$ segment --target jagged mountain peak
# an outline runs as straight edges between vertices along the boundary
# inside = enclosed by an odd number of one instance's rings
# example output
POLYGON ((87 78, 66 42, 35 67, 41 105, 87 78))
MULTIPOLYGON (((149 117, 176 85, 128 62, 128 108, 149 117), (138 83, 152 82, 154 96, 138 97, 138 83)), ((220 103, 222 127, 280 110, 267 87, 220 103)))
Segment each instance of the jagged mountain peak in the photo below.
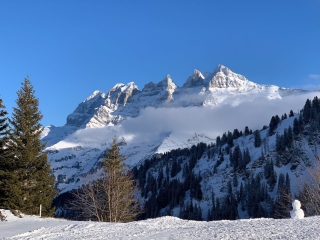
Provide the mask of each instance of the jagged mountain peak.
POLYGON ((84 102, 85 102, 97 97, 98 96, 102 96, 100 97, 105 98, 105 93, 99 90, 96 90, 87 98, 86 99, 84 102))
POLYGON ((154 91, 156 89, 160 90, 161 89, 167 90, 172 89, 174 89, 173 90, 177 88, 177 86, 171 78, 169 74, 165 76, 165 78, 156 84, 154 82, 150 82, 146 84, 142 90, 143 92, 150 91, 154 91))
POLYGON ((229 68, 221 64, 218 64, 215 68, 213 73, 214 75, 218 73, 219 72, 221 72, 227 75, 232 72, 229 68))
POLYGON ((195 69, 193 73, 193 74, 192 78, 195 79, 196 79, 200 78, 205 79, 205 78, 201 72, 199 70, 195 69))
MULTIPOLYGON (((233 72, 226 66, 220 64, 215 67, 214 72, 201 72, 195 68, 182 87, 178 87, 174 82, 169 74, 165 76, 162 80, 156 83, 152 82, 146 83, 142 90, 138 89, 134 82, 116 84, 106 94, 101 91, 97 90, 82 103, 77 108, 74 112, 67 117, 67 125, 84 128, 88 126, 92 127, 108 125, 110 123, 117 124, 128 117, 135 117, 139 116, 140 110, 150 106, 155 108, 162 107, 169 107, 208 106, 215 106, 229 99, 234 98, 239 94, 245 94, 253 98, 264 96, 268 99, 280 98, 286 95, 295 94, 289 89, 280 89, 276 86, 268 86, 260 85, 250 81, 242 75, 233 72)), ((238 103, 242 101, 241 98, 233 101, 238 103)))
POLYGON ((176 88, 177 86, 173 81, 171 78, 169 74, 164 78, 164 79, 157 84, 158 87, 162 87, 163 85, 163 87, 176 88))
POLYGON ((189 77, 186 81, 183 86, 185 88, 190 88, 200 86, 204 86, 205 80, 204 82, 205 78, 203 75, 200 71, 195 69, 192 76, 189 77))
POLYGON ((213 76, 214 77, 218 75, 219 76, 224 76, 228 77, 237 78, 240 80, 244 81, 248 81, 248 79, 242 75, 235 73, 227 67, 223 65, 220 64, 214 69, 213 76))
POLYGON ((249 90, 256 87, 258 85, 249 81, 247 78, 242 75, 233 72, 228 68, 223 65, 219 64, 214 70, 212 79, 209 82, 209 88, 232 88, 240 90, 249 90))
POLYGON ((120 89, 121 92, 124 92, 129 90, 130 89, 137 89, 138 91, 138 87, 134 82, 130 82, 126 84, 120 83, 115 84, 110 90, 111 91, 115 91, 120 89))

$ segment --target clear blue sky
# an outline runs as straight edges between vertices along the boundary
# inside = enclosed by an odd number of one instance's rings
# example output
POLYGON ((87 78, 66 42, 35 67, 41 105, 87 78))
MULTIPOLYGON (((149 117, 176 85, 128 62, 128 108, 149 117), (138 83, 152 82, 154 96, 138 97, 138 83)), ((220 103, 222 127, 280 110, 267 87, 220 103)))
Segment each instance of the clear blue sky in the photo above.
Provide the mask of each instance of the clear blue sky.
POLYGON ((224 64, 235 72, 245 75, 249 80, 262 84, 273 84, 286 87, 312 88, 320 84, 320 0, 263 1, 249 0, 217 1, 209 0, 185 1, 181 0, 171 1, 164 0, 156 1, 147 0, 143 1, 67 0, 45 1, 39 0, 27 1, 17 0, 13 1, 3 0, 0 4, 0 95, 10 113, 15 105, 16 94, 24 78, 28 73, 40 102, 40 108, 44 116, 43 125, 64 126, 67 115, 75 109, 77 105, 97 89, 107 92, 114 85, 119 82, 125 83, 133 81, 142 89, 145 84, 151 81, 160 82, 168 73, 180 87, 195 68, 201 71, 212 71, 217 64, 224 64))

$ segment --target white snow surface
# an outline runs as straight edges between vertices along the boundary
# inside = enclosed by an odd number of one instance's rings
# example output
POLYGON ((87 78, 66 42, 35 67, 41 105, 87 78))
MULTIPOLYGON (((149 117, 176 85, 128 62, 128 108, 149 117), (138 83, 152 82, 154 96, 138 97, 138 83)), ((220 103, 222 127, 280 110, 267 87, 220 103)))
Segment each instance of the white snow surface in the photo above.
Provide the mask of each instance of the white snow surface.
MULTIPOLYGON (((271 85, 260 85, 250 81, 242 75, 233 72, 225 66, 218 65, 213 73, 205 73, 195 70, 182 87, 178 87, 168 74, 160 83, 147 83, 141 91, 133 82, 126 84, 118 83, 105 94, 100 91, 96 91, 76 108, 74 112, 67 117, 67 124, 61 127, 47 126, 42 133, 42 140, 47 143, 46 150, 51 167, 56 179, 57 187, 61 193, 77 188, 88 181, 99 177, 101 158, 106 148, 110 146, 113 137, 117 136, 120 142, 120 151, 126 158, 126 164, 130 167, 138 165, 152 156, 180 148, 188 148, 201 142, 209 144, 215 141, 216 137, 224 132, 236 129, 243 130, 246 125, 252 130, 259 129, 264 125, 269 123, 271 115, 288 113, 292 108, 296 114, 308 98, 312 98, 320 92, 310 92, 299 89, 286 89, 271 85)), ((202 190, 209 193, 213 191, 220 196, 221 187, 231 175, 231 168, 227 168, 225 162, 218 167, 218 175, 212 172, 217 159, 210 161, 204 156, 199 162, 196 170, 203 175, 202 190)), ((262 139, 266 143, 260 148, 255 148, 251 140, 252 136, 238 138, 235 143, 240 145, 242 151, 247 147, 250 151, 252 162, 249 166, 254 172, 259 162, 262 150, 266 154, 275 148, 275 135, 267 139, 266 131, 261 131, 262 139)), ((298 147, 308 147, 308 155, 297 158, 295 162, 302 162, 296 170, 291 171, 289 166, 276 168, 277 174, 288 173, 293 182, 305 171, 304 161, 313 161, 315 154, 320 154, 313 146, 309 147, 307 142, 301 141, 298 147)), ((280 124, 276 131, 282 136, 285 127, 292 126, 293 117, 280 124)), ((206 211, 203 203, 203 211, 206 211)))
POLYGON ((40 218, 37 216, 23 216, 23 218, 14 217, 8 210, 0 210, 8 216, 6 222, 0 222, 0 239, 30 239, 34 240, 41 239, 141 239, 320 239, 319 216, 300 219, 251 219, 230 221, 228 220, 207 222, 205 221, 189 221, 169 216, 128 223, 104 223, 84 221, 68 221, 59 219, 47 218, 40 218))

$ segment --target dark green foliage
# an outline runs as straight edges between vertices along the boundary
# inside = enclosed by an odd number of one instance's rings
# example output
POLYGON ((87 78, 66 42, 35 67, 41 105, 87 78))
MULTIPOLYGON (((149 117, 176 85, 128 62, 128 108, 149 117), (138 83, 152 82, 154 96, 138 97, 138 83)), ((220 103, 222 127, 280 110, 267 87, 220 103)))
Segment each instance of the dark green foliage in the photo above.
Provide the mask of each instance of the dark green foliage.
POLYGON ((244 135, 247 136, 250 134, 250 130, 249 130, 248 126, 246 126, 244 131, 244 135))
POLYGON ((243 171, 246 167, 247 165, 251 160, 250 154, 248 149, 246 148, 242 154, 240 147, 237 145, 234 149, 234 151, 230 153, 230 163, 233 167, 234 171, 238 171, 236 170, 243 171))
POLYGON ((47 160, 47 155, 43 151, 45 145, 41 144, 40 137, 42 131, 42 127, 40 123, 42 115, 38 108, 39 102, 34 93, 33 87, 28 78, 25 78, 21 88, 17 93, 18 97, 16 101, 17 107, 13 109, 12 119, 10 120, 11 126, 11 130, 9 135, 10 141, 8 141, 8 149, 12 155, 7 157, 1 165, 3 170, 0 176, 1 188, 4 193, 0 200, 2 207, 9 209, 18 209, 27 214, 39 214, 39 205, 42 204, 42 215, 47 216, 52 215, 54 211, 51 206, 53 198, 57 192, 53 188, 55 179, 53 175, 50 171, 50 166, 47 160))
POLYGON ((293 117, 294 115, 293 111, 291 110, 290 109, 289 117, 293 117))
POLYGON ((278 187, 277 196, 275 200, 275 203, 273 217, 276 218, 287 218, 289 217, 289 213, 291 209, 291 204, 292 200, 290 188, 290 179, 288 173, 287 173, 285 178, 284 174, 280 173, 278 181, 278 187))
POLYGON ((234 173, 233 176, 233 187, 235 187, 235 189, 238 185, 238 178, 236 173, 234 173))
POLYGON ((276 136, 276 151, 283 151, 284 149, 283 140, 283 136, 282 136, 277 133, 276 136))
POLYGON ((4 183, 1 179, 5 177, 5 173, 7 166, 8 151, 5 147, 7 140, 8 129, 8 125, 7 118, 6 119, 7 112, 5 109, 5 107, 2 102, 2 98, 0 101, 0 209, 3 204, 5 194, 4 192, 5 188, 4 183))
POLYGON ((269 190, 272 191, 274 187, 277 182, 277 174, 274 169, 274 164, 272 160, 271 161, 268 167, 269 175, 269 179, 268 177, 267 182, 269 186, 269 190))
POLYGON ((247 194, 247 210, 250 217, 269 217, 270 215, 269 214, 272 208, 268 202, 267 203, 268 196, 265 184, 261 184, 261 175, 259 174, 255 177, 251 177, 247 182, 246 186, 245 186, 247 194), (262 207, 262 202, 263 204, 266 207, 262 207))
POLYGON ((277 126, 280 122, 281 121, 278 115, 274 115, 276 116, 272 116, 272 117, 269 124, 269 136, 272 136, 273 135, 275 130, 277 127, 277 126))
POLYGON ((281 120, 287 119, 287 114, 285 113, 281 116, 281 120))
POLYGON ((217 146, 221 146, 221 138, 222 137, 218 136, 216 138, 216 144, 217 146))
POLYGON ((258 130, 254 131, 254 145, 257 149, 258 148, 260 147, 262 142, 260 134, 260 132, 261 131, 258 130))
POLYGON ((6 116, 8 114, 6 110, 5 111, 5 106, 3 104, 2 99, 0 99, 0 156, 3 156, 4 154, 5 149, 4 148, 6 140, 5 136, 6 136, 8 132, 7 133, 8 128, 8 124, 6 116))
POLYGON ((234 129, 232 136, 233 136, 233 139, 236 139, 240 137, 241 136, 239 130, 238 129, 234 129))
POLYGON ((189 202, 185 205, 187 206, 180 206, 180 212, 179 217, 183 219, 194 220, 200 221, 203 220, 202 215, 202 211, 199 205, 198 204, 194 204, 191 202, 189 202))
POLYGON ((295 118, 293 122, 293 131, 294 135, 298 135, 301 131, 301 128, 300 123, 298 119, 299 118, 295 118))
POLYGON ((200 183, 202 179, 200 174, 195 174, 193 170, 198 160, 208 152, 210 148, 216 147, 211 145, 209 146, 203 143, 200 143, 188 149, 179 149, 166 153, 159 157, 147 160, 137 168, 138 167, 133 167, 133 174, 138 181, 141 189, 141 194, 146 200, 145 206, 146 212, 141 217, 142 219, 156 217, 160 216, 160 213, 171 215, 171 210, 178 206, 182 212, 180 212, 180 216, 184 216, 184 218, 189 219, 199 220, 201 211, 199 205, 192 204, 192 208, 189 203, 185 205, 183 202, 186 192, 189 192, 190 199, 194 201, 202 201, 202 191, 200 183), (183 181, 175 179, 177 173, 181 172, 181 168, 183 181), (192 214, 186 216, 185 211, 192 211, 192 214), (154 174, 153 168, 157 168, 158 174, 154 174))
POLYGON ((312 112, 311 105, 311 101, 308 99, 307 99, 303 109, 303 116, 305 123, 308 123, 310 119, 312 113, 310 112, 312 112))
POLYGON ((246 195, 244 191, 244 188, 242 182, 241 183, 239 193, 239 198, 241 205, 242 212, 243 210, 244 212, 246 208, 245 207, 245 201, 246 195))
POLYGON ((221 146, 222 146, 227 143, 227 138, 228 140, 227 135, 226 133, 223 133, 221 140, 221 144, 220 142, 221 146))
MULTIPOLYGON (((315 140, 320 129, 320 106, 319 99, 316 98, 312 101, 307 101, 305 108, 300 112, 299 116, 295 116, 292 110, 287 114, 273 116, 270 121, 269 128, 269 136, 274 135, 277 131, 276 140, 276 152, 269 153, 269 148, 268 137, 262 142, 259 130, 253 132, 254 136, 254 145, 256 148, 263 146, 261 150, 268 153, 265 158, 263 152, 259 161, 255 162, 265 164, 263 173, 259 173, 252 175, 246 168, 251 159, 249 150, 235 140, 243 134, 236 129, 233 130, 232 135, 229 131, 216 138, 216 145, 210 146, 203 151, 197 152, 201 149, 197 146, 192 147, 186 155, 188 160, 185 160, 181 166, 183 179, 181 180, 182 190, 186 194, 180 197, 179 201, 172 201, 172 196, 165 201, 172 203, 174 202, 180 209, 180 216, 187 219, 194 218, 198 201, 196 191, 202 187, 196 187, 197 183, 198 174, 194 174, 199 158, 204 151, 208 155, 208 160, 215 160, 214 169, 211 169, 211 174, 218 173, 218 168, 229 156, 230 164, 223 164, 227 169, 229 165, 233 168, 225 185, 221 187, 222 196, 212 196, 212 202, 208 203, 207 220, 233 219, 237 217, 237 210, 240 209, 247 212, 250 217, 276 217, 276 213, 282 212, 288 214, 288 210, 280 210, 283 203, 290 205, 285 196, 290 194, 290 181, 288 173, 286 176, 282 174, 278 177, 275 168, 274 162, 276 162, 276 166, 281 167, 289 162, 293 153, 294 141, 308 134, 313 133, 315 140), (276 130, 282 120, 286 121, 286 124, 293 121, 293 125, 286 128, 281 132, 276 130), (274 189, 277 190, 275 199, 270 198, 274 193, 274 189), (290 120, 286 120, 289 117, 295 117, 290 120), (194 214, 188 214, 189 211, 194 214)), ((176 167, 174 162, 170 162, 168 166, 171 172, 169 179, 161 183, 162 186, 168 186, 175 176, 172 172, 176 167)), ((160 209, 154 209, 158 213, 150 213, 150 216, 158 216, 160 212, 167 213, 167 208, 172 209, 174 204, 169 204, 160 209)), ((248 136, 252 131, 246 126, 243 135, 248 136)), ((148 201, 152 202, 153 194, 150 189, 148 196, 148 201)), ((267 130, 267 125, 262 128, 267 130)), ((165 164, 161 168, 166 169, 165 164)), ((207 194, 202 198, 208 198, 207 194)), ((251 165, 255 168, 256 164, 251 165)), ((159 189, 156 191, 158 195, 159 189)))
POLYGON ((232 133, 228 131, 227 139, 227 143, 229 147, 232 147, 233 145, 233 137, 232 133))

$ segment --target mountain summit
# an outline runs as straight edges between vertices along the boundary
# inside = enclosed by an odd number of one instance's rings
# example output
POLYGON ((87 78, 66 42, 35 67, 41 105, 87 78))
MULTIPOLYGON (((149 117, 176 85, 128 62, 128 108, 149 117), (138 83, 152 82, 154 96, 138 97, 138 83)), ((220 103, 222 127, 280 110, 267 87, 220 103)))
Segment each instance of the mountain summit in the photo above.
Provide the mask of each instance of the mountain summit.
MULTIPOLYGON (((260 99, 264 101, 305 93, 305 91, 282 88, 272 85, 263 85, 252 82, 243 76, 233 72, 228 68, 219 64, 211 73, 194 70, 181 87, 175 84, 170 75, 165 76, 159 83, 149 82, 140 91, 134 82, 116 84, 106 93, 96 90, 91 95, 78 105, 76 109, 67 117, 67 123, 61 127, 48 126, 44 129, 42 141, 48 143, 46 150, 53 171, 57 180, 56 184, 61 193, 78 187, 87 181, 83 176, 89 175, 96 179, 101 167, 101 158, 110 139, 115 135, 121 139, 121 150, 127 159, 125 163, 131 166, 138 165, 146 159, 151 158, 157 153, 164 153, 176 149, 189 148, 202 142, 211 144, 216 136, 211 136, 209 132, 200 130, 201 118, 212 117, 208 120, 213 124, 220 119, 212 116, 213 109, 223 104, 235 106, 244 102, 249 102, 260 99), (183 123, 179 122, 182 118, 187 120, 183 123), (200 117, 196 115, 201 111, 200 117)), ((261 148, 254 157, 260 156, 261 148)), ((207 128, 205 124, 201 129, 207 128)), ((248 141, 245 137, 242 141, 248 141)), ((209 169, 213 169, 212 163, 209 169)))
POLYGON ((242 75, 233 72, 228 68, 219 64, 212 73, 203 73, 195 69, 193 73, 185 82, 182 87, 177 86, 171 78, 169 74, 161 81, 157 83, 151 82, 147 83, 140 91, 133 81, 126 84, 119 83, 110 89, 107 94, 97 90, 84 101, 78 105, 74 112, 68 116, 66 125, 81 128, 101 127, 110 124, 116 125, 128 117, 137 117, 142 109, 149 107, 177 107, 200 106, 214 106, 236 97, 240 94, 250 95, 249 99, 261 98, 272 99, 291 94, 292 90, 282 88, 275 86, 261 85, 250 81, 242 75))

